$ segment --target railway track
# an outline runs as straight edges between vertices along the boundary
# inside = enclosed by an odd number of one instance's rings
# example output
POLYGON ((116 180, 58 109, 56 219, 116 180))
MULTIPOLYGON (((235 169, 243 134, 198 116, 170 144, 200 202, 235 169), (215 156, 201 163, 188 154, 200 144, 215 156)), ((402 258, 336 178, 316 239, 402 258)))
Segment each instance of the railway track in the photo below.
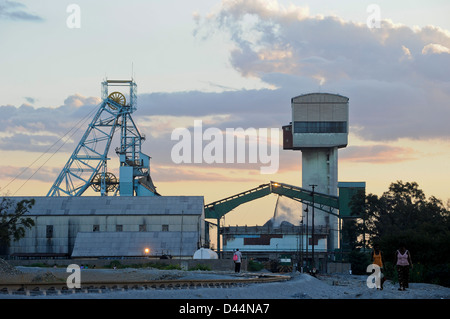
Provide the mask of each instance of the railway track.
POLYGON ((45 295, 52 296, 66 294, 91 293, 101 293, 119 291, 157 289, 187 289, 210 288, 227 288, 244 286, 249 284, 288 281, 291 277, 282 275, 259 275, 254 277, 246 278, 241 277, 236 279, 210 279, 188 280, 184 279, 164 280, 136 281, 116 281, 112 282, 102 281, 82 283, 80 288, 68 288, 66 282, 58 282, 0 283, 0 299, 2 294, 15 295, 40 296, 45 295))

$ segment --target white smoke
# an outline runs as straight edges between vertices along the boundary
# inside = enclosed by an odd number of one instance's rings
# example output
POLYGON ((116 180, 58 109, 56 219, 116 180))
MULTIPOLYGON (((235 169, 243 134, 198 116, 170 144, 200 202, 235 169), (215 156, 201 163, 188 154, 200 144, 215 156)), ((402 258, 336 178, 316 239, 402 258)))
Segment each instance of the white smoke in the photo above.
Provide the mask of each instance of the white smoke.
POLYGON ((274 227, 279 227, 283 222, 287 222, 292 224, 295 226, 299 226, 302 218, 302 203, 299 202, 284 196, 278 196, 277 203, 275 208, 274 215, 270 221, 274 227))

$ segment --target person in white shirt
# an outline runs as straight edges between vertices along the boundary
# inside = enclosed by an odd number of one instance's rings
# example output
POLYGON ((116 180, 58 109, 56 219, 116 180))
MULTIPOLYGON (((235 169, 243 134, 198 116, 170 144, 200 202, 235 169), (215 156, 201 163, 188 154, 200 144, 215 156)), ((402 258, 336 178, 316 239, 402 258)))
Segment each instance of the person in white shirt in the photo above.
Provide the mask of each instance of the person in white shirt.
POLYGON ((236 249, 236 250, 233 256, 233 260, 235 264, 235 272, 238 273, 240 272, 241 262, 242 257, 242 253, 238 250, 240 249, 236 249))

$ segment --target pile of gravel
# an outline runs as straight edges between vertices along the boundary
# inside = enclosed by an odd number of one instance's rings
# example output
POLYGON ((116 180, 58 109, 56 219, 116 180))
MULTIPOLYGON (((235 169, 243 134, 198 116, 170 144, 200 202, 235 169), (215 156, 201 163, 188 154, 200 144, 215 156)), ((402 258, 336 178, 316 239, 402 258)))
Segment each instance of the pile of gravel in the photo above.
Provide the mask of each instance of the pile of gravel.
POLYGON ((34 277, 31 281, 32 282, 53 282, 57 280, 57 277, 52 273, 47 271, 43 274, 40 274, 34 277))
POLYGON ((21 274, 22 272, 17 269, 9 264, 4 259, 0 258, 0 276, 9 276, 21 274))

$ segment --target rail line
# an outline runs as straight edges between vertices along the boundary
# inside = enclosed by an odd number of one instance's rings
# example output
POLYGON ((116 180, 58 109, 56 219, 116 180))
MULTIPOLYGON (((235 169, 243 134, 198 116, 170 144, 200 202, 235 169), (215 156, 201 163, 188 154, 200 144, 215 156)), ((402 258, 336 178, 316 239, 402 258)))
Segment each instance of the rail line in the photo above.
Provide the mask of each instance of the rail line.
POLYGON ((80 288, 68 288, 66 282, 58 282, 0 283, 0 299, 2 294, 15 295, 38 296, 46 295, 50 296, 66 294, 89 293, 101 293, 118 291, 137 290, 162 289, 187 289, 210 288, 227 288, 244 286, 249 284, 278 282, 291 280, 289 276, 281 275, 260 275, 256 277, 232 279, 185 279, 163 280, 135 281, 117 281, 112 282, 104 281, 94 281, 82 283, 80 288))

